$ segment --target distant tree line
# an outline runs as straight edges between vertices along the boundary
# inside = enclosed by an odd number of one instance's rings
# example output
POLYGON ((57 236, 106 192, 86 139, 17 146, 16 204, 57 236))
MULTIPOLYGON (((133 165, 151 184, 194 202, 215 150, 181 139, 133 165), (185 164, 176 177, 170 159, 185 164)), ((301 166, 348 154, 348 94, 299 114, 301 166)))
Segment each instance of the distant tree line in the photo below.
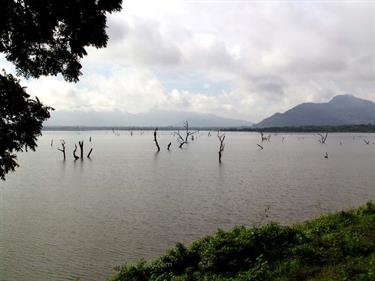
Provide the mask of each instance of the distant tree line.
MULTIPOLYGON (((365 132, 370 133, 375 132, 375 124, 361 124, 359 125, 350 125, 328 126, 309 126, 287 127, 271 127, 267 128, 245 127, 202 127, 190 126, 190 130, 226 131, 253 132, 272 132, 276 133, 291 132, 304 132, 308 133, 325 132, 365 132)), ((79 131, 102 130, 131 130, 154 131, 155 127, 147 126, 117 126, 113 127, 103 126, 47 126, 42 129, 48 131, 53 131, 57 130, 62 131, 79 131)), ((158 127, 158 131, 169 131, 182 130, 185 128, 183 126, 179 127, 173 126, 165 126, 163 127, 158 127)))
POLYGON ((259 128, 255 128, 254 131, 277 132, 323 132, 359 132, 375 132, 375 124, 360 124, 358 125, 349 125, 327 126, 309 126, 287 127, 281 127, 259 128))

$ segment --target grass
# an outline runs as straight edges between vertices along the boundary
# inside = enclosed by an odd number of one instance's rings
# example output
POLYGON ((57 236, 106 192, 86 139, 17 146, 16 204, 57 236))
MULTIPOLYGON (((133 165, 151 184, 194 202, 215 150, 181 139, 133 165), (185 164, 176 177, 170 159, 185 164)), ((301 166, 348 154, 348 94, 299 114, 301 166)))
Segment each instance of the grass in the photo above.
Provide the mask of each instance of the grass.
POLYGON ((257 228, 237 227, 229 231, 219 231, 213 235, 200 239, 187 246, 179 243, 175 247, 159 258, 151 262, 140 261, 136 264, 129 264, 122 267, 110 281, 159 281, 163 280, 178 281, 203 280, 234 281, 270 280, 274 281, 295 280, 320 280, 329 281, 344 280, 371 281, 375 280, 375 204, 369 201, 367 204, 356 209, 323 216, 305 223, 291 226, 282 226, 273 223, 257 228))

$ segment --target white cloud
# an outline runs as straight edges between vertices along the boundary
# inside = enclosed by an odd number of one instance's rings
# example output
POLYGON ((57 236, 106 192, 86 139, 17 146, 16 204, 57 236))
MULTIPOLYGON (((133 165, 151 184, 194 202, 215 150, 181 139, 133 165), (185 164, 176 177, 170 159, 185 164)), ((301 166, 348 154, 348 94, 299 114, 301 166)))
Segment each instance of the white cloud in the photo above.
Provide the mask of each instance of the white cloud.
POLYGON ((129 0, 124 2, 123 12, 110 15, 108 23, 108 32, 111 37, 107 49, 88 49, 88 56, 83 60, 84 74, 79 83, 72 84, 50 77, 27 81, 32 94, 36 94, 46 103, 58 109, 105 110, 122 110, 134 113, 155 109, 178 110, 212 113, 223 116, 257 121, 277 111, 282 111, 303 101, 325 101, 338 94, 348 93, 375 100, 375 1, 331 1, 327 2, 305 1, 176 1, 155 1, 129 0), (187 77, 197 77, 200 87, 186 87, 187 77), (217 89, 213 86, 222 83, 230 89, 217 89), (168 85, 172 78, 174 87, 168 85))
POLYGON ((83 110, 87 111, 91 110, 98 111, 118 110, 133 113, 137 113, 146 111, 161 104, 165 103, 166 97, 160 82, 149 70, 141 69, 127 69, 116 70, 106 75, 94 73, 89 73, 84 77, 82 77, 82 83, 73 84, 51 77, 43 77, 39 79, 26 82, 30 93, 37 96, 46 103, 60 110, 83 110))

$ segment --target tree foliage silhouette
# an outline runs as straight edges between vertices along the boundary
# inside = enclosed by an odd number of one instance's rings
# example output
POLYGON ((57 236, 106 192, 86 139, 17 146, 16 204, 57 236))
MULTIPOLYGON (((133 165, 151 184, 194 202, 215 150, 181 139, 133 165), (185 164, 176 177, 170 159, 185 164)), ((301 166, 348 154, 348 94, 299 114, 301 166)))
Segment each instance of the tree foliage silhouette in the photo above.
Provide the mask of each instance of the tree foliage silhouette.
MULTIPOLYGON (((105 28, 106 28, 107 14, 121 10, 122 0, 0 0, 0 53, 5 54, 5 58, 14 64, 17 74, 27 78, 61 74, 66 81, 77 82, 81 73, 81 66, 80 61, 87 53, 85 47, 92 46, 98 48, 106 47, 108 39, 105 28)), ((0 77, 0 178, 5 180, 5 174, 17 167, 16 156, 15 152, 28 148, 35 149, 37 136, 41 135, 42 123, 50 116, 49 112, 52 108, 44 105, 37 99, 31 99, 18 79, 11 75, 4 72, 0 77)))
POLYGON ((0 178, 5 180, 5 174, 19 166, 16 162, 16 156, 13 152, 26 150, 29 148, 35 151, 36 143, 36 138, 41 134, 42 122, 49 117, 49 111, 51 108, 43 105, 37 98, 34 100, 29 98, 29 95, 25 92, 25 88, 21 87, 18 80, 10 74, 0 75, 0 98, 1 102, 0 111, 0 170, 0 178))

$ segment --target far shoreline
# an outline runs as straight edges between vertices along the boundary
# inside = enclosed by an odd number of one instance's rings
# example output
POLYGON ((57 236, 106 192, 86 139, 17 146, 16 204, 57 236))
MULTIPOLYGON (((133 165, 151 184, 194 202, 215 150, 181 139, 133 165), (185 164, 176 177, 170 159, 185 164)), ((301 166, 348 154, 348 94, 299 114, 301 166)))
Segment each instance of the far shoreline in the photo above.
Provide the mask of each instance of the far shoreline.
MULTIPOLYGON (((341 133, 375 133, 375 124, 359 124, 357 125, 339 125, 335 126, 331 125, 323 126, 301 126, 279 127, 268 127, 264 128, 252 127, 222 127, 218 126, 206 127, 197 127, 191 126, 191 130, 213 131, 234 132, 257 132, 280 133, 314 133, 318 132, 341 133)), ((110 130, 123 131, 153 131, 156 127, 161 131, 168 131, 183 130, 183 127, 173 126, 46 126, 41 130, 46 131, 106 131, 110 130)))

